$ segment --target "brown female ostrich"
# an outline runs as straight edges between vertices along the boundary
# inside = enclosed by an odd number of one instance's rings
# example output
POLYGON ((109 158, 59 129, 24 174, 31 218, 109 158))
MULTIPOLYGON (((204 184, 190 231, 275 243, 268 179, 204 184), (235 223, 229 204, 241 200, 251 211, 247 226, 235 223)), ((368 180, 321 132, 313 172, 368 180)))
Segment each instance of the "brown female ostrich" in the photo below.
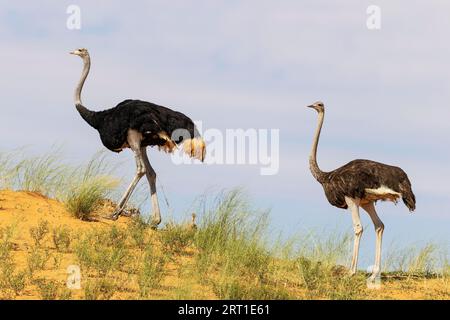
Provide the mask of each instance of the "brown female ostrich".
POLYGON ((400 168, 368 160, 354 160, 343 166, 331 172, 324 172, 319 169, 316 158, 318 142, 324 119, 325 108, 323 102, 317 102, 307 107, 315 109, 318 113, 318 124, 309 160, 311 173, 318 182, 322 184, 326 196, 330 204, 339 208, 350 209, 352 215, 353 225, 355 235, 352 261, 350 269, 351 274, 356 273, 360 240, 363 230, 359 214, 359 207, 363 208, 369 215, 375 227, 376 235, 376 250, 374 267, 369 280, 373 282, 380 274, 382 238, 384 226, 375 210, 374 203, 379 200, 388 200, 396 202, 400 197, 411 212, 415 210, 415 197, 412 191, 410 182, 406 173, 400 168))
POLYGON ((130 148, 135 155, 137 170, 135 177, 119 202, 117 208, 110 218, 116 220, 124 210, 126 204, 140 179, 146 174, 150 186, 153 215, 152 223, 156 226, 161 222, 161 218, 156 189, 156 174, 149 162, 146 150, 146 146, 157 146, 167 152, 172 152, 179 144, 183 144, 184 151, 192 157, 203 161, 205 156, 205 144, 192 120, 182 113, 148 102, 137 100, 125 100, 112 109, 96 112, 87 109, 81 102, 81 92, 90 69, 90 57, 87 49, 81 48, 70 53, 82 58, 84 65, 81 78, 76 88, 74 97, 76 108, 84 120, 99 132, 103 145, 111 151, 119 152, 126 148, 130 148))

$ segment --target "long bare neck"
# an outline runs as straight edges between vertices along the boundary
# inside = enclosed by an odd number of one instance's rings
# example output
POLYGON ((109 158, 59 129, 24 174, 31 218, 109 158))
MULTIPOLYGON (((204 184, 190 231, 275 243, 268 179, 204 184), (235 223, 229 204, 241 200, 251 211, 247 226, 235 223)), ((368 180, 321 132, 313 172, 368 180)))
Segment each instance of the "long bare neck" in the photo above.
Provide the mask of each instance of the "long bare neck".
POLYGON ((318 115, 318 125, 316 130, 314 139, 309 159, 310 169, 311 172, 315 179, 320 182, 324 176, 324 172, 320 170, 320 169, 317 163, 317 152, 318 144, 322 127, 324 119, 324 112, 319 112, 318 115))
POLYGON ((81 92, 86 79, 89 73, 91 64, 89 55, 82 59, 84 60, 83 61, 83 69, 81 77, 77 86, 75 90, 74 97, 75 106, 76 105, 82 105, 81 96, 81 92))
POLYGON ((81 99, 81 92, 86 79, 89 73, 91 64, 89 55, 83 58, 83 69, 81 77, 79 82, 75 90, 74 96, 74 100, 76 108, 80 114, 83 119, 90 125, 96 129, 97 125, 95 119, 95 112, 92 111, 83 106, 81 99))

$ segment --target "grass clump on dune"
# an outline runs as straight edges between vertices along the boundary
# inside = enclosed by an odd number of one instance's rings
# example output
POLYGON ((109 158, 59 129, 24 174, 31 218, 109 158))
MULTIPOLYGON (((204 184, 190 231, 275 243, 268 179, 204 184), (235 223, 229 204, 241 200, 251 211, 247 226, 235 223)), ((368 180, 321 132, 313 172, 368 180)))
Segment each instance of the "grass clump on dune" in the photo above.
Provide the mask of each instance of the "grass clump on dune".
POLYGON ((205 209, 202 215, 202 221, 195 236, 195 245, 199 251, 197 258, 197 267, 201 275, 212 275, 203 278, 212 285, 214 291, 219 298, 226 299, 255 299, 288 298, 288 293, 280 288, 275 288, 269 285, 271 281, 271 271, 274 261, 270 250, 267 245, 267 214, 256 211, 250 208, 247 201, 239 189, 219 195, 211 209, 205 209))
POLYGON ((13 186, 19 167, 19 165, 15 159, 16 158, 13 153, 0 153, 0 189, 9 189, 13 188, 13 186))
POLYGON ((420 248, 412 247, 401 249, 392 249, 390 250, 385 262, 385 270, 394 270, 397 272, 409 273, 411 275, 434 275, 439 268, 438 265, 445 265, 440 260, 437 246, 430 243, 420 248))
POLYGON ((113 195, 114 191, 119 184, 119 179, 113 177, 114 167, 107 163, 105 153, 97 153, 85 166, 74 166, 63 162, 59 148, 54 148, 48 152, 37 156, 28 156, 22 151, 0 154, 0 189, 9 189, 32 192, 57 199, 65 203, 68 210, 76 217, 83 220, 89 220, 101 201, 113 195))
MULTIPOLYGON (((435 279, 441 281, 443 286, 448 288, 450 275, 450 265, 448 259, 448 252, 445 246, 441 247, 433 243, 429 243, 421 247, 413 246, 401 249, 392 249, 388 251, 384 269, 386 270, 384 276, 387 282, 401 279, 404 280, 405 286, 410 282, 416 279, 435 279)), ((447 288, 447 295, 448 295, 449 290, 447 288)))
POLYGON ((51 197, 56 195, 66 176, 68 168, 68 166, 61 163, 60 151, 55 150, 46 154, 24 159, 18 166, 18 176, 17 183, 20 190, 28 191, 37 193, 51 197))
POLYGON ((213 288, 216 295, 222 299, 288 299, 301 296, 311 299, 356 299, 362 296, 365 283, 364 275, 350 277, 346 268, 338 266, 347 259, 351 237, 347 235, 333 235, 326 239, 322 239, 311 234, 302 236, 294 241, 273 240, 268 231, 268 214, 250 207, 247 200, 239 189, 221 193, 211 208, 204 209, 194 243, 198 250, 196 267, 201 279, 213 288))
POLYGON ((364 274, 359 273, 351 277, 346 266, 349 260, 349 254, 351 251, 352 238, 350 234, 346 233, 342 234, 335 232, 329 233, 327 237, 320 233, 311 233, 302 236, 298 241, 298 245, 293 260, 293 264, 299 278, 300 285, 307 299, 336 299, 340 300, 361 299, 366 283, 364 274))
POLYGON ((67 188, 67 192, 62 196, 67 209, 76 217, 82 220, 88 220, 92 218, 92 214, 98 207, 104 199, 108 198, 119 184, 119 180, 115 178, 111 175, 113 169, 105 163, 105 156, 97 153, 86 165, 75 169, 71 175, 70 183, 67 188))
POLYGON ((0 153, 0 189, 9 189, 32 192, 51 197, 55 197, 65 180, 69 171, 69 166, 61 162, 61 151, 57 148, 53 148, 45 154, 34 156, 27 156, 23 150, 18 150, 7 153, 0 153))

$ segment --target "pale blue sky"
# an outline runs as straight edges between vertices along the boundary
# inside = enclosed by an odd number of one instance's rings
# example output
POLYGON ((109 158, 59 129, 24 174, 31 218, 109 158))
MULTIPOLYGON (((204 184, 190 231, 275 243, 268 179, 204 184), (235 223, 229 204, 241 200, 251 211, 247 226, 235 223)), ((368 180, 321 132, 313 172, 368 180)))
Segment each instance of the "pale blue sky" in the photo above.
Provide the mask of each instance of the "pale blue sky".
MULTIPOLYGON (((411 216, 403 205, 378 204, 379 213, 386 226, 385 237, 386 248, 394 241, 398 247, 433 241, 449 246, 450 201, 449 170, 450 153, 448 145, 450 109, 447 105, 450 100, 450 4, 445 1, 347 1, 343 4, 330 1, 184 1, 136 1, 126 5, 120 1, 48 1, 22 2, 0 1, 0 29, 2 74, 0 81, 2 104, 0 151, 26 145, 46 151, 55 143, 63 144, 68 157, 78 161, 85 160, 102 147, 96 131, 87 126, 76 112, 72 100, 73 90, 81 71, 81 61, 67 53, 78 47, 89 48, 92 60, 92 69, 83 94, 84 103, 95 111, 111 107, 126 98, 137 98, 172 107, 187 114, 211 128, 272 128, 281 129, 280 172, 274 176, 260 176, 258 167, 251 166, 174 166, 167 155, 151 150, 151 161, 163 184, 175 217, 182 217, 189 208, 194 198, 212 186, 216 188, 244 186, 258 207, 271 207, 272 228, 290 234, 303 229, 351 231, 351 215, 329 205, 320 186, 311 176, 307 161, 317 115, 304 107, 317 99, 326 102, 327 112, 318 158, 322 170, 332 170, 355 158, 366 158, 401 166, 410 176, 417 199, 417 211, 411 216), (382 12, 382 28, 376 32, 366 29, 366 7, 371 4, 380 5, 382 12), (76 31, 66 29, 66 9, 69 4, 78 4, 82 12, 82 30, 76 31)), ((363 221, 368 227, 363 239, 364 263, 372 263, 374 236, 368 217, 363 214, 363 221)), ((128 151, 114 157, 128 163, 130 177, 134 169, 134 159, 128 151)), ((163 204, 163 219, 169 214, 163 204)))

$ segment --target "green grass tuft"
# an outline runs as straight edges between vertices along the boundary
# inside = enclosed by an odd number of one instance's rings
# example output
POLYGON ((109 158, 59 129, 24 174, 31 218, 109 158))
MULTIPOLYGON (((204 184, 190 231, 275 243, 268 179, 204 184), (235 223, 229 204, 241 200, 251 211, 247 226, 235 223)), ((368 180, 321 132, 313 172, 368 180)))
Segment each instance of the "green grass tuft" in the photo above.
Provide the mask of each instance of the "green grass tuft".
POLYGON ((67 188, 67 192, 62 197, 69 212, 70 212, 76 217, 82 220, 90 220, 94 211, 98 208, 102 201, 110 196, 114 190, 119 184, 119 180, 111 176, 112 169, 106 164, 104 155, 100 154, 96 154, 88 163, 87 165, 75 169, 71 175, 70 184, 67 188))
POLYGON ((59 226, 57 227, 52 229, 52 237, 53 243, 58 252, 68 252, 72 239, 72 237, 71 232, 69 228, 64 226, 59 226))
POLYGON ((35 246, 39 246, 49 232, 48 221, 42 220, 41 219, 36 227, 31 227, 29 231, 32 238, 33 238, 35 246))

